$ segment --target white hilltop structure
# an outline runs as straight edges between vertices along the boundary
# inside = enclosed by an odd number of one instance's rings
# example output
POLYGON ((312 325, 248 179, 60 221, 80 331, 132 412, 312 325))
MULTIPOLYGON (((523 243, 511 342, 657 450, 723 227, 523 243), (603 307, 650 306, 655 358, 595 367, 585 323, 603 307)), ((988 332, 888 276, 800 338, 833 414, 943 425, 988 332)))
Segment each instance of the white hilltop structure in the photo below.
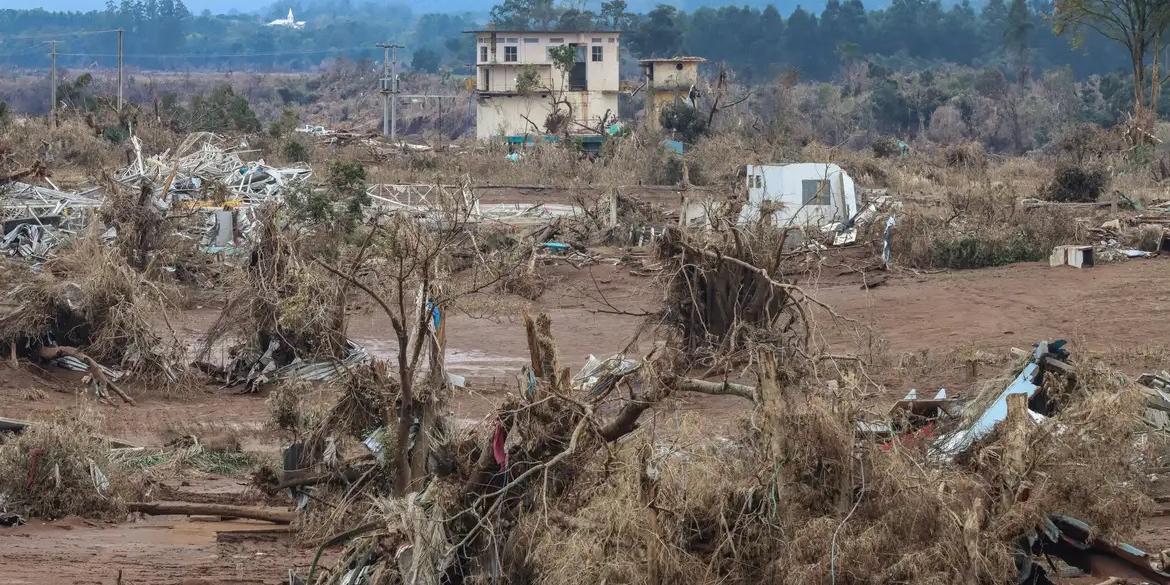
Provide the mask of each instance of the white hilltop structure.
POLYGON ((266 26, 286 27, 299 30, 304 28, 305 24, 305 21, 295 21, 293 10, 290 7, 287 18, 274 20, 266 24, 266 26))

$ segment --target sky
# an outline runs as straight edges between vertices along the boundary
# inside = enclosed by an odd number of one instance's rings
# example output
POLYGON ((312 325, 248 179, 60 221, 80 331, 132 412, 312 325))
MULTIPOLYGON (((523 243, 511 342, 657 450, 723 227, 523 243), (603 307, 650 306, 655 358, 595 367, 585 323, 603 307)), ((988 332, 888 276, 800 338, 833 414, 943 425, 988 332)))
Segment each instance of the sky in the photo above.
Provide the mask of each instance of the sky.
MULTIPOLYGON (((487 12, 498 0, 449 0, 439 3, 432 0, 369 0, 369 1, 412 6, 415 13, 421 13, 450 10, 465 10, 487 12)), ((52 11, 83 11, 104 9, 105 0, 0 0, 0 8, 26 9, 41 8, 52 11)), ((196 14, 206 9, 216 13, 228 13, 232 11, 255 12, 267 8, 281 0, 184 0, 189 10, 196 14)), ((759 5, 774 3, 785 15, 800 4, 815 11, 825 4, 823 0, 750 0, 677 0, 669 3, 676 5, 692 7, 696 5, 759 5)), ((627 0, 630 6, 639 9, 652 6, 662 0, 627 0)), ((867 7, 878 8, 888 5, 890 0, 862 0, 867 7)), ((596 9, 601 0, 587 0, 586 5, 596 9)), ((982 0, 973 0, 972 5, 982 5, 982 0)), ((944 6, 959 0, 944 0, 944 6)))
MULTIPOLYGON (((0 0, 0 8, 29 9, 41 8, 51 11, 87 11, 105 9, 105 0, 0 0)), ((190 10, 197 13, 209 8, 212 12, 227 12, 233 9, 244 11, 255 10, 271 5, 271 0, 183 0, 190 10)))

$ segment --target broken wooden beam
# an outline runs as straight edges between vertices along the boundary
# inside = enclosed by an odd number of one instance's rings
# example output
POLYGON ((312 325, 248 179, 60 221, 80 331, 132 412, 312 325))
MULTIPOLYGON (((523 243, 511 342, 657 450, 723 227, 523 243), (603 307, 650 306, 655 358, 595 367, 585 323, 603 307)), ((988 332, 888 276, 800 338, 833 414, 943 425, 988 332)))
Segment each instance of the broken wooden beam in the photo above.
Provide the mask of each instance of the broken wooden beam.
POLYGON ((129 511, 152 515, 188 515, 217 516, 258 520, 272 522, 278 524, 289 524, 296 518, 296 513, 288 510, 217 504, 200 504, 184 502, 132 502, 127 505, 129 511))

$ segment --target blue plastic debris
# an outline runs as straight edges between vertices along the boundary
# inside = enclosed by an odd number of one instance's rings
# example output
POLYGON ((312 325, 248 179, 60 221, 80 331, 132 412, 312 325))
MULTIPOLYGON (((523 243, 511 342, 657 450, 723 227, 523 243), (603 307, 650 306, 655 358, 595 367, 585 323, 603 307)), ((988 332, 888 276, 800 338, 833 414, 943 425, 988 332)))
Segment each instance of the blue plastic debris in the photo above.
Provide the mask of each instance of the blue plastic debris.
POLYGON ((560 242, 546 242, 540 245, 547 249, 558 251, 563 251, 567 250, 572 247, 568 244, 560 242))
POLYGON ((993 431, 1000 422, 1006 420, 1008 412, 1008 396, 1012 394, 1025 394, 1030 401, 1040 388, 1043 373, 1042 364, 1048 356, 1067 360, 1066 340, 1057 340, 1050 343, 1044 342, 1038 343, 1029 360, 1017 377, 987 406, 971 424, 939 439, 934 446, 935 453, 946 460, 950 460, 993 431))

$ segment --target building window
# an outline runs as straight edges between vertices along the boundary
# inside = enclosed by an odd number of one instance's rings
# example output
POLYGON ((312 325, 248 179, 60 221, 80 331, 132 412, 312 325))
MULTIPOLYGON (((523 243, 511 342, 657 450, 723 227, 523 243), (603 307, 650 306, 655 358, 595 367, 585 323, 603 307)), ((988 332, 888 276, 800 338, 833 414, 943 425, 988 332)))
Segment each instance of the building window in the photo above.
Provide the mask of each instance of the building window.
POLYGON ((802 201, 804 205, 819 205, 826 206, 830 205, 830 185, 828 180, 802 180, 802 201))
POLYGON ((510 37, 505 39, 505 42, 510 43, 518 43, 519 39, 515 37, 510 37))
POLYGON ((600 43, 602 42, 602 38, 592 38, 592 42, 595 43, 600 43))
POLYGON ((518 47, 514 46, 504 46, 504 62, 518 62, 518 47))
POLYGON ((549 42, 551 43, 549 44, 563 44, 564 42, 564 38, 550 38, 549 42))
POLYGON ((480 62, 488 62, 488 46, 480 46, 480 62))
POLYGON ((524 43, 529 44, 534 44, 539 42, 539 39, 534 37, 528 37, 524 38, 524 43))
POLYGON ((592 62, 603 62, 603 46, 591 46, 592 54, 592 62))
POLYGON ((609 37, 608 40, 609 43, 612 44, 616 43, 616 38, 614 37, 609 37))

